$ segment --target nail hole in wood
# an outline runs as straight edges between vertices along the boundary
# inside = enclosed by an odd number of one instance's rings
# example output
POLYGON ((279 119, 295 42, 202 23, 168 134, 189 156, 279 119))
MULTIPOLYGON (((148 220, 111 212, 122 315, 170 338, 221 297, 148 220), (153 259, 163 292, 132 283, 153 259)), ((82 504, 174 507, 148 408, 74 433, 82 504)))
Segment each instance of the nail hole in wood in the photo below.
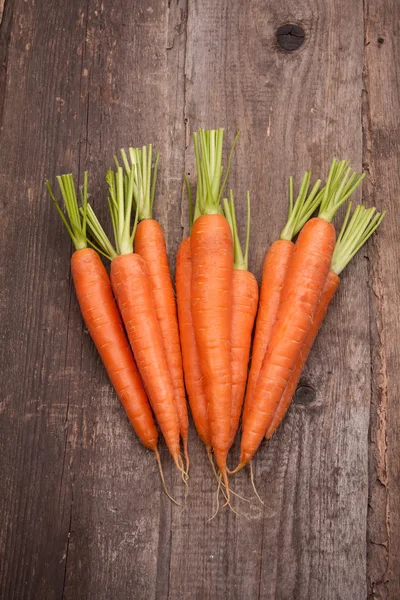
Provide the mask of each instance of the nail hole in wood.
POLYGON ((295 401, 300 404, 309 404, 315 400, 316 394, 315 390, 311 387, 306 385, 302 385, 297 388, 295 395, 295 401))
POLYGON ((305 35, 303 28, 297 25, 293 24, 285 24, 278 28, 276 34, 277 40, 279 45, 283 50, 291 52, 297 50, 304 43, 305 35))
POLYGON ((378 36, 377 42, 380 47, 384 42, 384 38, 380 36, 379 38, 378 36))

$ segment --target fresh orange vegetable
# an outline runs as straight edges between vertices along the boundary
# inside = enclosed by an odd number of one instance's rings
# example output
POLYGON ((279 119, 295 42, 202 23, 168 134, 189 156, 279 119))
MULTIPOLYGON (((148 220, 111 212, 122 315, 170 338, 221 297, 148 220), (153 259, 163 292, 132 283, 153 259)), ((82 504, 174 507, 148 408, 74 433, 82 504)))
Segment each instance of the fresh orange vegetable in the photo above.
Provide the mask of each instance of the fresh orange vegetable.
POLYGON ((237 432, 243 405, 247 376, 252 334, 258 303, 258 286, 257 281, 252 273, 248 271, 249 238, 250 230, 250 198, 247 192, 247 203, 248 207, 247 220, 247 230, 245 250, 243 254, 239 239, 233 195, 230 191, 230 201, 224 198, 224 211, 231 228, 233 238, 234 260, 234 266, 232 286, 232 318, 231 341, 232 376, 232 401, 230 435, 232 445, 237 432))
POLYGON ((305 364, 326 314, 330 303, 340 283, 340 274, 354 256, 378 227, 382 221, 385 213, 377 213, 375 208, 366 209, 361 205, 356 208, 350 220, 351 202, 336 244, 329 273, 325 282, 323 292, 304 345, 299 355, 294 369, 284 392, 281 397, 265 436, 267 440, 271 438, 282 421, 289 407, 305 364))
POLYGON ((192 279, 191 284, 191 310, 201 369, 205 385, 212 445, 216 462, 226 487, 227 499, 229 503, 229 490, 226 467, 226 461, 231 439, 230 430, 232 395, 231 341, 232 315, 233 248, 231 230, 226 219, 221 213, 220 201, 229 169, 232 148, 224 181, 221 186, 222 166, 223 129, 207 131, 201 130, 194 134, 194 140, 198 176, 197 185, 196 206, 199 214, 194 223, 191 234, 192 279))
POLYGON ((246 392, 245 404, 243 414, 243 422, 246 421, 254 395, 260 371, 267 349, 273 327, 275 323, 280 303, 281 293, 295 245, 292 240, 315 211, 322 200, 322 192, 318 193, 321 181, 317 180, 310 193, 311 169, 304 174, 298 196, 295 202, 293 192, 293 178, 289 177, 289 210, 287 222, 281 234, 280 239, 273 243, 267 253, 264 261, 259 304, 252 350, 251 363, 246 392))
POLYGON ((109 187, 109 202, 116 247, 114 248, 99 222, 91 206, 87 206, 87 218, 88 226, 98 248, 111 262, 111 282, 139 371, 152 408, 171 454, 179 470, 184 473, 180 451, 179 421, 175 402, 174 391, 166 357, 160 326, 157 318, 148 271, 144 259, 133 251, 133 244, 137 223, 137 211, 133 228, 130 224, 133 206, 133 189, 134 185, 133 170, 124 178, 122 167, 118 167, 117 172, 108 171, 107 180, 109 187))
POLYGON ((333 161, 323 195, 319 212, 319 216, 308 221, 300 232, 287 273, 282 292, 277 317, 258 379, 254 396, 247 419, 243 424, 240 462, 235 472, 239 470, 252 459, 271 422, 276 408, 285 389, 307 336, 324 287, 329 270, 335 243, 335 231, 331 221, 337 210, 355 189, 363 177, 351 172, 346 161, 339 162, 333 161))
POLYGON ((188 443, 188 417, 180 341, 175 296, 170 272, 164 235, 160 224, 152 218, 158 160, 158 154, 152 178, 151 175, 152 145, 139 149, 129 148, 129 161, 126 152, 121 152, 127 175, 132 173, 134 181, 133 192, 139 221, 135 236, 135 250, 145 261, 149 275, 151 289, 158 321, 160 326, 165 353, 173 385, 180 426, 180 433, 183 443, 187 472, 189 468, 188 443))
POLYGON ((57 178, 67 211, 69 224, 56 201, 49 182, 47 182, 49 193, 71 237, 76 249, 71 258, 71 269, 76 293, 84 321, 100 355, 111 381, 131 423, 142 443, 158 454, 157 448, 158 434, 150 407, 124 331, 107 272, 97 253, 92 248, 87 248, 86 233, 87 186, 87 173, 85 173, 83 197, 83 218, 80 214, 72 175, 64 175, 57 178))
POLYGON ((209 420, 212 444, 216 461, 222 475, 226 479, 226 459, 230 443, 230 425, 232 390, 231 345, 233 257, 231 231, 224 216, 217 214, 206 214, 199 217, 194 224, 191 237, 192 271, 191 294, 191 309, 202 374, 204 379, 209 410, 209 420))
POLYGON ((191 308, 191 283, 192 273, 191 242, 190 237, 186 237, 181 243, 178 250, 176 262, 176 285, 179 325, 185 380, 189 401, 194 423, 199 436, 205 445, 207 450, 211 451, 211 438, 208 417, 208 411, 204 381, 201 371, 193 324, 191 308))

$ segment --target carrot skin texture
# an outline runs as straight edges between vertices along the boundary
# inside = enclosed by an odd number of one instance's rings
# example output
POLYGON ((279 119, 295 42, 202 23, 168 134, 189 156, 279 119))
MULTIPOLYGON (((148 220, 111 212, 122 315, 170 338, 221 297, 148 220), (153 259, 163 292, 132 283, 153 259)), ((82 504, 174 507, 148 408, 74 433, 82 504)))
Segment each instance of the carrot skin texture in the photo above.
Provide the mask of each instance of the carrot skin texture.
POLYGON ((176 261, 176 287, 179 325, 185 381, 191 410, 196 429, 200 438, 207 447, 211 448, 211 439, 208 418, 208 410, 204 382, 201 371, 193 323, 191 307, 191 281, 192 273, 191 244, 190 237, 186 237, 181 243, 178 250, 176 261))
POLYGON ((243 428, 240 463, 242 466, 250 461, 254 455, 272 421, 273 415, 293 371, 302 347, 306 339, 324 287, 329 270, 335 243, 335 231, 332 224, 317 217, 307 222, 297 240, 281 295, 281 300, 276 322, 273 328, 267 352, 263 362, 250 412, 243 428))
POLYGON ((293 242, 285 240, 278 240, 272 244, 267 253, 264 261, 262 279, 260 291, 260 298, 253 344, 250 369, 247 386, 243 416, 243 421, 246 421, 254 395, 258 378, 267 349, 273 327, 275 323, 279 307, 280 301, 281 293, 295 245, 293 242))
POLYGON ((113 294, 109 277, 105 268, 98 254, 93 249, 87 248, 73 252, 71 260, 71 269, 77 297, 85 323, 100 355, 112 384, 138 436, 143 444, 152 450, 156 450, 158 438, 158 434, 148 400, 122 325, 121 318, 113 294))
POLYGON ((191 294, 191 309, 201 369, 204 379, 209 412, 209 420, 212 444, 217 464, 222 473, 226 473, 226 459, 230 442, 230 423, 232 391, 231 341, 232 312, 231 308, 233 269, 233 250, 231 230, 224 216, 217 214, 207 214, 197 218, 193 226, 191 235, 192 271, 191 294))
POLYGON ((330 271, 326 280, 322 295, 306 340, 297 359, 296 365, 285 390, 274 413, 273 418, 265 436, 267 440, 271 439, 284 417, 290 405, 309 354, 325 317, 331 301, 340 283, 340 278, 334 271, 330 271))
POLYGON ((157 316, 159 322, 168 366, 171 376, 180 427, 180 431, 185 448, 187 450, 188 434, 188 417, 179 331, 175 296, 169 266, 164 235, 160 225, 155 219, 145 219, 139 223, 135 237, 135 250, 145 261, 148 273, 157 316))
POLYGON ((233 273, 232 292, 232 325, 231 342, 232 364, 232 404, 230 434, 232 444, 236 435, 242 410, 247 379, 251 340, 258 303, 258 286, 257 281, 252 273, 246 270, 234 269, 233 273))
POLYGON ((111 261, 111 282, 139 371, 149 398, 150 403, 172 456, 176 462, 180 460, 179 449, 179 424, 172 383, 166 359, 160 327, 157 318, 148 275, 146 265, 142 257, 136 254, 122 254, 111 261))

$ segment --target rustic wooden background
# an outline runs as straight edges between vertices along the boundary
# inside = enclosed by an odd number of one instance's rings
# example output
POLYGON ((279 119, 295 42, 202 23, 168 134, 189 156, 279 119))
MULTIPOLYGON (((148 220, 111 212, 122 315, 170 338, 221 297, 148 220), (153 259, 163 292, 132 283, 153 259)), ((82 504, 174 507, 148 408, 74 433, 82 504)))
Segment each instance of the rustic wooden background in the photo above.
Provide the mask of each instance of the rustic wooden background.
MULTIPOLYGON (((399 161, 400 130, 399 41, 400 3, 396 0, 110 0, 0 0, 1 241, 0 450, 0 595, 2 599, 191 600, 347 600, 400 598, 400 353, 398 228, 400 224, 399 161), (192 427, 190 441, 192 466, 187 510, 176 509, 162 493, 154 458, 138 442, 112 390, 80 316, 69 273, 70 243, 44 189, 44 179, 71 170, 79 179, 88 168, 92 198, 102 217, 106 218, 104 174, 120 146, 153 142, 163 152, 155 212, 165 229, 171 262, 188 224, 182 177, 184 169, 193 176, 192 131, 198 127, 226 127, 228 141, 241 129, 230 181, 239 200, 249 188, 253 199, 251 269, 259 277, 265 251, 283 226, 287 205, 287 178, 312 166, 315 174, 325 173, 332 157, 352 157, 355 168, 364 168, 369 176, 357 198, 390 212, 380 232, 350 265, 306 369, 302 390, 276 437, 259 451, 255 463, 256 480, 267 507, 235 501, 240 517, 225 509, 209 523, 215 503, 215 486, 204 453, 192 427), (305 31, 304 43, 298 50, 286 51, 277 44, 277 28, 295 23, 305 31)), ((162 458, 171 493, 182 499, 182 486, 163 445, 162 458)), ((235 479, 235 491, 252 496, 248 473, 235 479)))

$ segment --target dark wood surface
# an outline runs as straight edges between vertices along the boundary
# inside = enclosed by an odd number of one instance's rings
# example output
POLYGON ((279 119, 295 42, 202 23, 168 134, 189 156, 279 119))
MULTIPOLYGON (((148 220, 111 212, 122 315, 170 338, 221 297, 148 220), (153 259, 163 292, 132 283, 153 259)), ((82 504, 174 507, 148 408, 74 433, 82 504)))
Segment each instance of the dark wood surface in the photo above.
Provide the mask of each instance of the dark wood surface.
MULTIPOLYGON (((400 96, 398 71, 400 6, 397 0, 248 0, 158 0, 122 1, 0 0, 0 120, 1 366, 0 401, 0 599, 193 600, 347 600, 400 599, 400 349, 398 226, 400 222, 400 96), (78 179, 89 169, 92 200, 101 217, 106 220, 104 174, 119 147, 152 142, 163 152, 155 212, 165 230, 171 261, 187 228, 187 211, 181 176, 185 169, 194 182, 192 132, 198 127, 225 127, 228 141, 238 129, 242 130, 229 179, 239 201, 249 188, 253 201, 250 269, 259 277, 266 248, 280 234, 287 208, 287 179, 312 166, 315 174, 325 173, 332 157, 351 157, 355 166, 369 175, 356 199, 390 212, 380 232, 349 266, 301 381, 316 394, 299 394, 278 434, 256 454, 255 477, 266 506, 234 499, 237 515, 225 508, 211 521, 217 490, 201 444, 190 427, 191 479, 186 511, 174 507, 162 493, 154 458, 138 442, 116 398, 81 319, 69 274, 71 245, 45 192, 44 179, 71 170, 78 179), (276 35, 278 28, 291 23, 304 31, 304 43, 295 51, 284 50, 299 45, 276 35)), ((162 460, 171 493, 183 501, 182 485, 163 444, 162 460)), ((233 489, 246 497, 253 498, 248 472, 236 477, 233 489)), ((243 204, 239 205, 240 229, 244 228, 243 204)), ((238 456, 237 442, 230 459, 234 465, 238 456)))

